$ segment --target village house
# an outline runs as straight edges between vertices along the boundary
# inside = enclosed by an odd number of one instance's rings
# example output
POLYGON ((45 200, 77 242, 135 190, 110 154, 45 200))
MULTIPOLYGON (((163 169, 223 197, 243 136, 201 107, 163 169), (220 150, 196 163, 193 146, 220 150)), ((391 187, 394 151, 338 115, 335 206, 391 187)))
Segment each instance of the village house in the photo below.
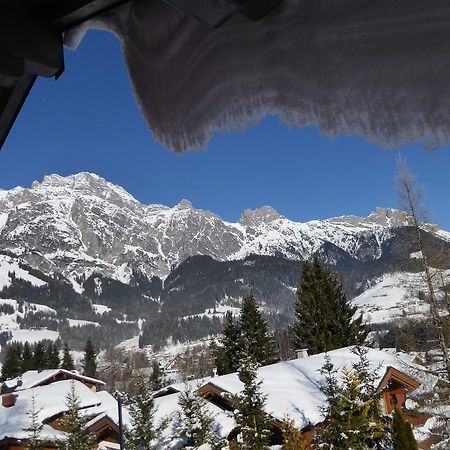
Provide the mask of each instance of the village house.
POLYGON ((24 373, 18 377, 3 382, 0 386, 0 393, 2 394, 20 391, 50 384, 57 381, 68 380, 76 380, 82 383, 94 391, 99 391, 103 389, 105 385, 103 381, 82 375, 75 371, 70 371, 63 369, 46 369, 44 370, 31 370, 24 373))
MULTIPOLYGON (((261 383, 261 389, 266 398, 266 411, 272 419, 271 445, 281 444, 282 438, 281 430, 283 422, 288 418, 292 419, 296 427, 303 432, 305 442, 309 445, 317 427, 321 426, 325 419, 321 411, 327 400, 319 387, 325 382, 319 371, 325 363, 325 353, 260 367, 258 371, 258 379, 261 383)), ((404 408, 407 395, 419 387, 420 383, 407 374, 405 364, 393 353, 368 348, 367 357, 370 363, 370 369, 376 372, 379 391, 383 389, 382 406, 386 413, 390 413, 396 408, 404 408)), ((222 437, 228 439, 231 449, 238 433, 233 417, 233 399, 243 388, 243 384, 235 373, 202 380, 195 380, 189 383, 207 402, 207 406, 218 425, 218 429, 222 437)), ((179 393, 186 388, 186 384, 174 384, 156 394, 158 406, 161 410, 160 414, 167 414, 177 409, 177 400, 179 393)), ((345 367, 349 368, 360 359, 348 347, 328 352, 328 356, 335 367, 341 370, 345 367)))
MULTIPOLYGON (((96 435, 97 449, 110 450, 119 448, 117 401, 107 392, 102 389, 105 383, 73 372, 59 370, 29 371, 14 380, 9 380, 1 385, 2 401, 0 407, 0 450, 21 450, 26 448, 27 433, 23 430, 29 426, 30 419, 27 413, 31 410, 34 396, 39 419, 44 425, 42 436, 46 443, 46 450, 53 450, 58 447, 53 443, 64 438, 65 434, 60 422, 66 410, 65 397, 73 385, 80 400, 80 410, 90 418, 86 428, 96 435)), ((296 427, 303 432, 305 441, 309 445, 316 429, 324 423, 323 409, 326 399, 320 388, 325 380, 319 371, 325 363, 325 354, 317 354, 258 368, 258 379, 261 383, 262 393, 267 397, 266 410, 272 421, 271 445, 281 444, 281 428, 286 418, 293 420, 296 427)), ((238 433, 233 416, 233 399, 244 387, 236 373, 174 384, 155 393, 156 422, 169 417, 170 423, 161 437, 160 450, 174 449, 181 441, 174 438, 174 430, 178 428, 179 396, 187 388, 197 391, 205 400, 208 412, 217 425, 216 430, 221 437, 228 440, 232 449, 238 433)), ((383 390, 382 405, 387 414, 397 408, 404 409, 408 395, 421 385, 410 374, 414 364, 403 355, 401 359, 393 352, 368 349, 367 357, 372 371, 376 371, 378 390, 383 390)), ((340 371, 358 361, 358 356, 353 353, 350 347, 329 352, 328 356, 335 367, 340 371)), ((130 416, 124 408, 123 415, 125 425, 130 426, 130 416)))
POLYGON ((66 397, 73 387, 78 398, 80 411, 90 419, 86 426, 87 431, 94 433, 96 437, 96 447, 100 450, 109 450, 118 448, 118 431, 117 402, 109 393, 101 390, 105 384, 101 381, 93 378, 83 376, 76 372, 59 369, 53 370, 29 371, 17 378, 5 381, 1 386, 0 423, 0 450, 22 450, 26 448, 28 435, 25 429, 30 427, 31 419, 29 414, 33 407, 33 398, 35 405, 34 409, 37 413, 38 421, 44 425, 41 436, 47 450, 53 450, 58 447, 57 442, 65 439, 65 430, 61 423, 61 419, 67 410, 66 397))

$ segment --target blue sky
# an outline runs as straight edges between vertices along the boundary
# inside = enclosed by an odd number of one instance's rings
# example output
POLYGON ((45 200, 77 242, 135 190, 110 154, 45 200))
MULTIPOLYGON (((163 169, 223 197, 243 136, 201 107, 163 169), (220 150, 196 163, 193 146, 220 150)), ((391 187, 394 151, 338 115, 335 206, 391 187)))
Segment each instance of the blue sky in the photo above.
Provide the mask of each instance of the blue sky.
MULTIPOLYGON (((243 209, 270 205, 289 218, 301 221, 347 214, 366 215, 377 206, 396 207, 394 178, 396 151, 380 148, 357 137, 348 137, 331 140, 322 136, 316 128, 298 129, 288 127, 270 116, 248 131, 216 136, 206 151, 192 152, 181 156, 171 153, 154 140, 135 102, 121 55, 118 41, 110 34, 90 31, 76 52, 66 51, 66 71, 59 80, 40 79, 34 88, 0 154, 0 188, 8 189, 18 185, 29 187, 33 180, 41 180, 44 175, 54 173, 66 175, 82 171, 94 172, 123 187, 143 203, 163 203, 171 206, 184 198, 191 200, 195 207, 212 210, 228 221, 237 221, 243 209)), ((417 145, 406 145, 401 152, 424 185, 433 219, 445 229, 450 230, 450 156, 449 147, 430 152, 417 145)))

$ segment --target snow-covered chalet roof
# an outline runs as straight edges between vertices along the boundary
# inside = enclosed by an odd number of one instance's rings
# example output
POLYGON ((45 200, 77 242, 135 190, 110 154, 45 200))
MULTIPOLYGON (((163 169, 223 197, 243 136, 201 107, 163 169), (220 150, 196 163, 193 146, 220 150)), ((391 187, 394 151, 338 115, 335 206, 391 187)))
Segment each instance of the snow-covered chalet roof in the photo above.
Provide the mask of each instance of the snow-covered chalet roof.
MULTIPOLYGON (((275 419, 282 420, 289 416, 299 429, 322 422, 324 417, 320 410, 325 404, 326 399, 320 388, 324 381, 323 377, 319 371, 324 365, 326 353, 322 353, 304 358, 281 362, 275 364, 262 367, 258 369, 258 379, 261 383, 261 391, 267 396, 266 411, 275 419)), ((389 367, 393 367, 407 374, 407 369, 413 366, 408 359, 407 355, 401 353, 401 358, 396 354, 391 352, 372 349, 368 349, 367 358, 370 363, 370 370, 375 371, 378 379, 377 383, 381 382, 389 367)), ((237 372, 226 375, 215 377, 198 384, 198 380, 193 382, 200 390, 207 391, 208 387, 235 395, 243 389, 244 385, 239 379, 237 372)), ((331 362, 340 371, 345 367, 351 368, 352 364, 359 361, 359 357, 351 351, 353 347, 349 347, 328 352, 331 362)), ((168 396, 158 399, 161 405, 168 396)), ((171 387, 181 390, 180 384, 171 387)))
MULTIPOLYGON (((79 398, 80 408, 84 414, 91 415, 97 415, 105 410, 109 410, 114 400, 110 395, 104 392, 94 392, 82 383, 76 380, 64 380, 31 389, 21 390, 14 393, 16 400, 14 405, 9 407, 4 407, 0 402, 0 441, 6 438, 23 439, 27 437, 27 433, 23 430, 30 426, 30 418, 28 414, 32 409, 32 400, 34 395, 35 403, 35 409, 38 413, 38 419, 41 423, 58 415, 66 411, 67 407, 65 401, 67 395, 70 391, 73 383, 77 397, 79 398)), ((41 438, 52 440, 63 437, 64 433, 56 430, 45 424, 41 438)))
MULTIPOLYGON (((177 429, 179 425, 178 414, 181 410, 178 404, 180 392, 160 397, 155 399, 155 405, 157 408, 155 416, 156 423, 168 417, 170 418, 170 422, 168 426, 164 431, 159 442, 161 448, 170 449, 174 449, 179 448, 181 440, 173 437, 173 431, 177 429)), ((226 439, 230 433, 236 426, 235 422, 231 413, 223 410, 217 406, 209 402, 206 402, 206 407, 210 417, 213 419, 217 427, 217 432, 221 437, 226 439)))
POLYGON ((45 384, 51 379, 60 375, 65 375, 66 378, 72 379, 91 384, 104 386, 105 383, 97 379, 85 376, 76 371, 70 371, 63 369, 47 369, 45 370, 31 370, 24 373, 20 376, 13 379, 7 380, 1 385, 1 391, 14 391, 14 392, 33 388, 45 384))

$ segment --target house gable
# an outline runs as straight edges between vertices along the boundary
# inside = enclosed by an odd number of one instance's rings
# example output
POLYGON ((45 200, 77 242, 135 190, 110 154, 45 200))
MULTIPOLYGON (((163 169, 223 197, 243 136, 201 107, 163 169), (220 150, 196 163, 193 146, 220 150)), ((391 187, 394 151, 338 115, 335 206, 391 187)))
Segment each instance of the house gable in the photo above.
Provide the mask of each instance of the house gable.
POLYGON ((53 369, 55 370, 30 371, 26 372, 20 377, 10 380, 5 381, 1 386, 1 392, 2 394, 49 385, 50 384, 58 381, 69 380, 75 380, 80 382, 94 391, 100 390, 105 386, 104 382, 96 379, 84 376, 73 371, 69 371, 64 369, 53 369))
POLYGON ((197 390, 198 395, 199 395, 211 403, 215 405, 223 410, 228 411, 234 411, 232 396, 229 392, 225 390, 220 388, 213 383, 212 382, 208 382, 197 390))
POLYGON ((385 374, 379 384, 378 391, 383 391, 383 398, 385 411, 389 413, 393 412, 396 408, 403 408, 406 400, 407 393, 417 389, 421 384, 406 374, 393 367, 389 366, 387 369, 385 374))
POLYGON ((105 441, 107 442, 118 443, 120 438, 119 437, 119 427, 109 416, 105 414, 101 414, 92 420, 87 425, 87 431, 95 434, 97 442, 105 441))

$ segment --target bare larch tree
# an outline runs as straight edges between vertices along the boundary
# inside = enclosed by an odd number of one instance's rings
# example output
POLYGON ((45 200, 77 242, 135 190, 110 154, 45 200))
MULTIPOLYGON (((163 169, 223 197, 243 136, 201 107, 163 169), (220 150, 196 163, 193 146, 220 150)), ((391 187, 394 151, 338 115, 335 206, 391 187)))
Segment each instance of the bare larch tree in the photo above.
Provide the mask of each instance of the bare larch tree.
POLYGON ((439 313, 438 304, 433 278, 437 275, 438 271, 435 271, 430 264, 430 257, 424 244, 423 233, 425 223, 423 221, 426 217, 426 210, 424 206, 424 201, 423 190, 420 185, 416 176, 408 167, 404 159, 397 158, 398 172, 396 177, 398 201, 400 206, 409 216, 410 220, 410 224, 413 228, 414 238, 415 244, 419 253, 427 287, 427 300, 429 304, 431 318, 436 329, 439 346, 443 355, 443 361, 448 378, 450 382, 450 363, 443 325, 442 319, 439 313))

